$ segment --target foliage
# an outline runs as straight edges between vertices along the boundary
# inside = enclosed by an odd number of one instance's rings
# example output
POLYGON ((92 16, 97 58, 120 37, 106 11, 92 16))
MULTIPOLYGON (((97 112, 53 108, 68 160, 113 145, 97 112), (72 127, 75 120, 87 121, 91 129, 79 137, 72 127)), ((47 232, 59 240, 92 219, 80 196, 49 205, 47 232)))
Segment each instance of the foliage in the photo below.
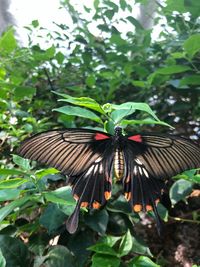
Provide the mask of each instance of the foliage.
MULTIPOLYGON (((159 40, 152 40, 151 30, 145 30, 132 15, 133 5, 126 1, 94 0, 94 10, 84 7, 89 18, 84 18, 69 1, 65 0, 63 4, 70 14, 74 24, 74 29, 70 29, 65 25, 56 25, 62 32, 51 33, 47 30, 41 28, 38 21, 33 21, 31 26, 27 27, 30 33, 28 47, 20 47, 15 39, 13 29, 8 29, 0 39, 0 140, 1 144, 0 177, 0 266, 13 266, 84 266, 165 266, 165 261, 157 254, 153 254, 150 248, 151 242, 145 243, 134 231, 142 218, 132 212, 124 199, 118 195, 119 189, 117 185, 113 186, 114 196, 105 208, 93 213, 82 211, 79 231, 73 237, 65 231, 65 220, 72 212, 76 204, 71 195, 71 190, 66 184, 66 177, 62 176, 57 170, 37 165, 16 155, 16 149, 22 139, 34 133, 57 127, 87 127, 101 129, 112 133, 115 125, 120 124, 127 131, 169 131, 189 137, 199 137, 199 91, 200 87, 199 64, 200 38, 198 13, 199 1, 166 1, 166 6, 160 6, 154 23, 158 23, 163 16, 171 30, 164 25, 159 40), (43 48, 32 39, 35 32, 47 39, 47 47, 43 48), (90 31, 91 19, 99 31, 98 37, 90 31), (124 32, 120 30, 120 23, 132 27, 130 31, 124 32), (126 15, 120 16, 121 11, 126 11, 126 15), (70 50, 65 52, 68 44, 70 50), (189 18, 185 16, 189 11, 189 18)), ((175 182, 170 189, 170 198, 175 210, 179 205, 190 202, 195 191, 199 191, 199 175, 194 169, 174 177, 175 182)), ((189 219, 180 218, 167 211, 163 205, 159 205, 159 213, 166 222, 176 220, 199 223, 199 215, 193 208, 189 219)))

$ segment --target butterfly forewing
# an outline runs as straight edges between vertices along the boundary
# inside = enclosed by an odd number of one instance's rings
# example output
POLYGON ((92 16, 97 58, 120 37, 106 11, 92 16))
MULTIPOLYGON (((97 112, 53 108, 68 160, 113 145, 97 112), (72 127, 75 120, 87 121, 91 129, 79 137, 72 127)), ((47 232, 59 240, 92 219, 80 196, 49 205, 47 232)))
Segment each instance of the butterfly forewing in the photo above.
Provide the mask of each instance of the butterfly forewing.
MULTIPOLYGON (((32 159, 56 168, 66 175, 75 175, 82 172, 87 169, 88 169, 91 164, 97 160, 104 150, 106 139, 98 141, 94 138, 97 134, 96 131, 80 129, 71 129, 67 130, 57 130, 45 132, 34 136, 24 141, 18 151, 18 153, 26 158, 32 159)), ((109 139, 111 137, 108 135, 105 136, 109 139)))
POLYGON ((143 152, 137 156, 144 165, 146 169, 153 177, 162 179, 169 178, 182 172, 186 170, 199 167, 200 163, 200 150, 198 146, 189 140, 179 137, 175 136, 149 135, 141 135, 142 142, 137 144, 143 148, 143 152))

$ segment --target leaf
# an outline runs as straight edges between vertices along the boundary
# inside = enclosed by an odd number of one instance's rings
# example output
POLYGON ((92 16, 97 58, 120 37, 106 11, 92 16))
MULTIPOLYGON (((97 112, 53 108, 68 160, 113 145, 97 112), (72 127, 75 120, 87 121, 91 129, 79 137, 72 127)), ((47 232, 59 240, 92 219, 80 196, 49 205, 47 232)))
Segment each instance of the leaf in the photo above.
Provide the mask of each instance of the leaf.
POLYGON ((18 198, 21 192, 21 190, 17 189, 2 189, 4 190, 0 190, 0 201, 5 201, 12 200, 18 198))
POLYGON ((94 245, 89 247, 88 250, 94 251, 95 252, 99 254, 109 255, 116 256, 119 254, 111 247, 106 244, 102 243, 97 243, 94 245))
POLYGON ((126 18, 132 25, 136 27, 136 29, 142 30, 143 28, 141 24, 140 24, 138 20, 137 21, 134 17, 130 16, 127 16, 126 18))
POLYGON ((103 124, 103 123, 100 117, 98 116, 94 113, 86 109, 78 107, 68 106, 65 106, 58 108, 52 110, 55 111, 68 115, 70 115, 77 116, 89 119, 97 122, 103 124))
POLYGON ((139 124, 143 125, 150 124, 157 125, 161 125, 169 127, 173 129, 175 128, 173 127, 167 123, 164 122, 159 120, 145 119, 143 120, 122 120, 120 124, 121 126, 134 125, 139 125, 137 124, 141 125, 139 124))
POLYGON ((191 36, 184 42, 183 46, 186 52, 189 56, 191 58, 193 58, 196 53, 199 52, 200 48, 200 34, 195 34, 191 36))
POLYGON ((135 109, 126 110, 128 109, 121 110, 120 108, 120 110, 116 110, 112 112, 110 116, 112 120, 113 120, 115 124, 117 124, 125 117, 129 115, 130 115, 135 112, 135 109))
POLYGON ((0 235, 0 246, 4 259, 5 257, 6 263, 6 267, 22 266, 23 267, 27 266, 31 266, 32 257, 31 256, 29 252, 27 247, 19 240, 15 238, 11 237, 7 235, 0 235))
POLYGON ((29 250, 35 254, 36 255, 40 255, 40 256, 44 255, 44 252, 46 249, 47 244, 49 243, 50 237, 47 233, 43 232, 34 232, 29 238, 28 247, 29 245, 29 250))
POLYGON ((108 212, 104 209, 104 210, 97 211, 91 216, 86 216, 85 223, 87 225, 92 229, 97 232, 101 234, 102 235, 104 235, 106 231, 109 218, 108 212))
POLYGON ((17 43, 14 36, 14 32, 13 28, 11 28, 3 34, 0 39, 0 52, 3 54, 7 53, 8 54, 12 52, 17 46, 17 43))
POLYGON ((12 188, 16 188, 25 183, 29 181, 28 180, 23 178, 14 178, 12 179, 0 181, 0 189, 12 188))
POLYGON ((0 267, 6 267, 6 261, 2 253, 1 248, 0 250, 0 267))
POLYGON ((43 194, 47 201, 49 201, 57 204, 74 205, 72 206, 76 205, 76 203, 71 194, 71 188, 69 186, 65 186, 50 192, 44 192, 43 194))
POLYGON ((184 78, 180 80, 180 86, 191 85, 200 85, 200 75, 193 75, 185 77, 184 78))
POLYGON ((88 87, 93 87, 95 84, 96 80, 94 75, 90 75, 86 78, 85 82, 88 87))
POLYGON ((47 229, 49 234, 51 234, 57 230, 64 222, 67 218, 67 215, 59 209, 57 205, 55 204, 50 203, 44 211, 42 215, 41 215, 39 220, 40 224, 41 224, 47 229))
POLYGON ((91 267, 119 267, 120 265, 120 259, 119 259, 116 257, 107 255, 99 254, 94 254, 92 258, 92 263, 91 267))
POLYGON ((0 210, 0 222, 13 211, 14 211, 15 208, 18 208, 22 206, 27 202, 29 201, 30 197, 31 196, 25 196, 25 197, 15 200, 8 204, 2 208, 0 210))
POLYGON ((73 255, 70 252, 66 247, 59 245, 51 247, 47 255, 47 259, 45 262, 45 267, 73 267, 75 266, 74 259, 73 255))
POLYGON ((137 253, 135 254, 140 254, 147 255, 151 257, 153 256, 149 248, 145 243, 144 241, 137 237, 133 236, 132 237, 132 241, 133 245, 132 248, 132 252, 137 253))
POLYGON ((152 261, 152 260, 145 256, 138 256, 134 258, 128 263, 128 267, 160 267, 160 265, 158 265, 152 261))
POLYGON ((190 70, 192 69, 188 66, 180 65, 174 65, 166 67, 158 69, 157 69, 155 73, 157 74, 168 75, 179 73, 185 72, 189 70, 190 70))
POLYGON ((29 171, 31 169, 30 165, 30 161, 27 159, 25 159, 17 155, 13 154, 13 160, 15 164, 16 164, 21 168, 26 171, 29 171))
POLYGON ((28 173, 15 169, 0 169, 0 175, 8 175, 6 176, 13 175, 25 175, 28 173))
POLYGON ((120 243, 119 250, 118 252, 120 257, 122 257, 128 254, 131 250, 133 245, 132 238, 130 231, 128 230, 126 234, 122 237, 122 239, 120 243))
POLYGON ((103 109, 101 108, 100 104, 93 99, 88 97, 82 97, 78 98, 69 96, 70 95, 58 93, 53 91, 53 93, 54 93, 60 96, 64 97, 64 99, 59 99, 59 101, 67 102, 78 106, 83 106, 90 109, 94 110, 100 113, 105 115, 105 113, 103 109))
POLYGON ((148 104, 144 103, 131 102, 127 102, 125 103, 124 103, 120 105, 114 105, 116 104, 111 105, 111 108, 117 110, 128 110, 126 111, 131 112, 131 110, 136 111, 134 110, 138 110, 146 112, 149 114, 155 119, 159 121, 158 117, 156 115, 152 110, 148 104))
POLYGON ((192 182, 182 179, 180 179, 174 183, 170 189, 169 196, 170 194, 170 199, 172 203, 172 205, 175 205, 178 201, 182 200, 192 192, 193 184, 192 182))
POLYGON ((18 101, 19 100, 26 98, 24 97, 31 98, 36 94, 36 88, 28 86, 19 86, 17 87, 16 87, 14 91, 14 95, 18 101))

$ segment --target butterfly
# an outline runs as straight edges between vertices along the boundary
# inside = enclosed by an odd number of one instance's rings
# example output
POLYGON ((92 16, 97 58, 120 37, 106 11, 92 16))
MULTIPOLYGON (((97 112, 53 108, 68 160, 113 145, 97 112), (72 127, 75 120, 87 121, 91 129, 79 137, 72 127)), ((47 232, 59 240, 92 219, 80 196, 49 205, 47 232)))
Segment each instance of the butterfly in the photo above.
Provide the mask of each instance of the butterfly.
POLYGON ((98 209, 105 204, 111 197, 113 176, 122 183, 124 197, 130 204, 134 212, 145 211, 143 212, 153 211, 156 218, 158 230, 160 231, 161 221, 157 209, 157 205, 161 198, 165 185, 165 180, 182 172, 189 169, 200 167, 200 151, 199 146, 187 139, 178 136, 157 134, 150 133, 146 134, 124 135, 121 127, 117 126, 113 135, 104 132, 87 129, 75 128, 60 130, 52 130, 37 134, 25 140, 18 149, 18 153, 23 157, 43 163, 56 168, 63 174, 68 176, 68 183, 72 188, 72 193, 77 203, 74 211, 68 219, 66 225, 68 232, 73 233, 77 230, 79 218, 79 212, 81 207, 92 209, 98 209))

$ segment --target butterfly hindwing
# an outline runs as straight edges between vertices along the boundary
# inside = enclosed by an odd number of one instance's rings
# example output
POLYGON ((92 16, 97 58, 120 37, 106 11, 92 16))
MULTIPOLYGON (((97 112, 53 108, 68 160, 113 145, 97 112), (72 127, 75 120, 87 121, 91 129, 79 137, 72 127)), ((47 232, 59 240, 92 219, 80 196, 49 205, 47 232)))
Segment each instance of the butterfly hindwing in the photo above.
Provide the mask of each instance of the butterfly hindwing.
POLYGON ((69 182, 72 187, 72 193, 77 202, 76 208, 72 214, 69 218, 67 222, 67 228, 70 233, 74 233, 76 231, 78 224, 78 216, 80 208, 83 207, 95 209, 98 209, 105 204, 107 200, 111 197, 112 173, 112 169, 113 159, 112 154, 109 154, 109 159, 105 154, 105 157, 101 157, 94 162, 90 167, 81 174, 76 176, 72 176, 69 178, 69 182))

